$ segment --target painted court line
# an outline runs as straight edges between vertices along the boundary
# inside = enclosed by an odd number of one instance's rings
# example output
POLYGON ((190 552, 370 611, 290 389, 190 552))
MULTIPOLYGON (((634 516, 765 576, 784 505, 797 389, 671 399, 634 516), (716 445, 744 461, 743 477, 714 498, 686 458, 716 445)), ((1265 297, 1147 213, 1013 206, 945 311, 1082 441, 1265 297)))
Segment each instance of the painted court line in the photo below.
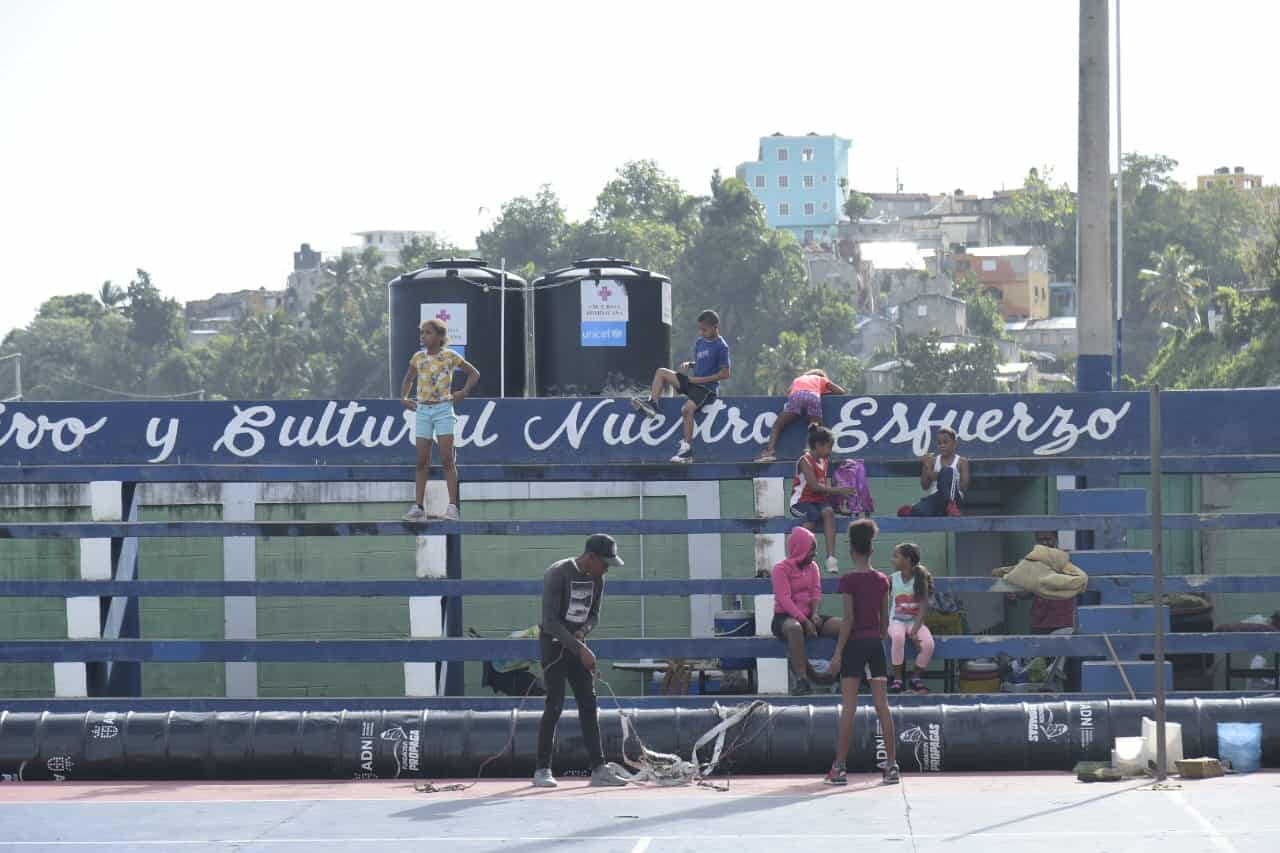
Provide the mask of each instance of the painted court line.
POLYGON ((1226 836, 1216 829, 1213 825, 1191 802, 1186 799, 1181 791, 1176 790, 1169 792, 1171 796, 1178 803, 1204 832, 1216 848, 1224 853, 1239 853, 1235 847, 1226 836))
MULTIPOLYGON (((594 835, 491 836, 423 835, 363 837, 358 836, 228 839, 81 840, 46 840, 0 841, 0 848, 37 845, 72 847, 129 847, 188 846, 218 844, 229 845, 376 844, 450 842, 459 844, 502 843, 620 841, 637 842, 633 851, 644 851, 653 840, 653 836, 600 834, 594 835)), ((1218 838, 1228 844, 1226 850, 1236 851, 1227 840, 1227 835, 1211 827, 1207 830, 1182 830, 1155 828, 1148 830, 1007 832, 975 834, 975 838, 1041 839, 1052 838, 1142 838, 1147 837, 1218 838)), ((903 840, 902 832, 848 833, 728 834, 664 835, 663 840, 725 842, 832 840, 903 840)), ((1280 827, 1243 830, 1229 834, 1248 837, 1280 835, 1280 827)), ((951 833, 916 834, 916 839, 943 840, 953 838, 951 833)))

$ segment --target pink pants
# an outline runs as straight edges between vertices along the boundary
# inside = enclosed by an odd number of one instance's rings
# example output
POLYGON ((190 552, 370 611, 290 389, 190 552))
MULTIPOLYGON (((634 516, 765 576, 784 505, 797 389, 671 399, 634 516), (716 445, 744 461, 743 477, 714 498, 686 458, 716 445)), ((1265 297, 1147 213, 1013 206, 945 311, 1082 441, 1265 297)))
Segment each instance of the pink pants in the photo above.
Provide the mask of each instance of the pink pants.
MULTIPOLYGON (((912 623, 891 619, 889 623, 889 634, 891 642, 891 661, 894 667, 904 664, 905 655, 905 643, 912 623)), ((918 670, 922 670, 927 667, 933 656, 935 645, 934 640, 927 626, 922 624, 916 635, 915 641, 918 652, 915 663, 918 670)))

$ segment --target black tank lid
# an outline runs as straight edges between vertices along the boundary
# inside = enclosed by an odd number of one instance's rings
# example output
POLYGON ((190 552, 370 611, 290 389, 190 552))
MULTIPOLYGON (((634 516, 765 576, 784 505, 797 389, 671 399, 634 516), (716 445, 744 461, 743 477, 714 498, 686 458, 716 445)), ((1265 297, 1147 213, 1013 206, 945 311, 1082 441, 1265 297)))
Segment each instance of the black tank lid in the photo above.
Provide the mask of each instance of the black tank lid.
MULTIPOLYGON (((460 277, 473 281, 498 283, 502 275, 501 270, 488 266, 487 260, 475 257, 449 258, 432 259, 424 268, 403 274, 390 282, 391 285, 416 281, 426 281, 460 277)), ((506 271, 507 287, 522 287, 526 283, 522 277, 512 272, 506 271)))
POLYGON ((570 266, 548 272, 534 280, 534 286, 569 279, 591 279, 598 278, 607 279, 632 280, 641 279, 659 281, 670 281, 669 277, 638 266, 626 259, 610 257, 578 259, 570 266))

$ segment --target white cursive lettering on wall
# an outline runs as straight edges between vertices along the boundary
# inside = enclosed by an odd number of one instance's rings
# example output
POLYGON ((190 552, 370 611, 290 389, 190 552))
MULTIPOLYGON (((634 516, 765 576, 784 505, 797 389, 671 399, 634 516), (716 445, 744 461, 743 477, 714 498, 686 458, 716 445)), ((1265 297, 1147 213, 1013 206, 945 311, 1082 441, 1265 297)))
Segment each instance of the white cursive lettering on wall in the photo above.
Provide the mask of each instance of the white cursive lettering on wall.
MULTIPOLYGON (((87 437, 101 429, 108 422, 105 416, 90 424, 76 417, 52 419, 42 414, 33 419, 18 411, 12 417, 9 428, 0 437, 0 446, 4 446, 12 439, 18 448, 24 450, 36 449, 47 436, 56 450, 63 452, 69 452, 78 449, 87 437)), ((0 403, 0 416, 6 411, 6 406, 0 403)))
POLYGON ((458 424, 457 431, 459 447, 485 447, 497 441, 498 435, 486 433, 490 420, 497 405, 496 401, 490 400, 485 404, 472 429, 468 433, 471 417, 466 415, 457 415, 458 424))
POLYGON ((1131 408, 1127 400, 1117 410, 1100 406, 1091 412, 1082 426, 1074 422, 1075 410, 1057 406, 1040 421, 1030 412, 1026 402, 1015 402, 1007 413, 999 408, 982 411, 948 409, 938 417, 936 404, 928 402, 913 419, 907 403, 898 402, 893 405, 889 417, 871 437, 862 428, 866 418, 878 412, 878 402, 870 397, 859 397, 847 402, 841 407, 839 419, 832 429, 836 439, 835 453, 855 453, 871 443, 908 444, 913 454, 918 456, 928 452, 935 430, 942 426, 952 426, 961 440, 992 444, 1012 433, 1023 443, 1032 445, 1031 452, 1037 456, 1054 455, 1069 451, 1084 437, 1103 442, 1113 435, 1131 408))
POLYGON ((541 415, 527 419, 524 428, 524 436, 526 444, 532 450, 543 451, 559 440, 562 435, 567 435, 570 446, 575 449, 580 449, 583 438, 596 414, 603 408, 613 404, 613 398, 605 398, 598 401, 590 410, 585 419, 579 420, 582 409, 582 401, 575 402, 570 410, 557 428, 546 440, 538 441, 532 437, 531 428, 542 419, 541 415))
POLYGON ((243 410, 237 405, 233 407, 236 414, 225 426, 222 435, 211 447, 215 451, 224 448, 240 458, 247 458, 257 455, 265 445, 265 439, 260 431, 274 422, 276 415, 273 407, 266 405, 251 406, 243 410), (238 441, 246 437, 249 443, 247 447, 241 447, 238 441))
POLYGON ((145 439, 149 447, 160 449, 160 453, 147 461, 153 463, 165 462, 172 453, 176 444, 179 426, 178 418, 169 417, 166 433, 162 436, 158 436, 157 432, 161 419, 153 417, 148 422, 145 439))

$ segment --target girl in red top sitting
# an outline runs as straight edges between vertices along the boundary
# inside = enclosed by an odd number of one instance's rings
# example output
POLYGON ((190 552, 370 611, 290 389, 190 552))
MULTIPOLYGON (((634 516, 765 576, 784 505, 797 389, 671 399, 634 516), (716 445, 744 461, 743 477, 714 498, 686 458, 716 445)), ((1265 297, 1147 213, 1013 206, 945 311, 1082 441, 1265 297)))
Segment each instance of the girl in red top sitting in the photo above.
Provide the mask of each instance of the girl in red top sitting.
POLYGON ((838 561, 835 555, 835 497, 854 494, 854 488, 829 486, 828 475, 829 460, 834 446, 834 437, 829 429, 819 426, 810 429, 808 440, 809 449, 797 462, 789 504, 791 513, 794 517, 803 518, 805 527, 816 532, 817 523, 823 523, 827 556, 825 565, 829 573, 836 574, 839 570, 838 561))
POLYGON ((822 409, 821 396, 828 394, 846 395, 848 391, 830 380, 823 369, 812 369, 793 380, 782 412, 774 422, 767 448, 756 457, 757 462, 776 462, 776 446, 782 431, 790 424, 802 418, 807 418, 811 427, 822 424, 822 409))
POLYGON ((840 578, 838 589, 844 599, 844 616, 829 671, 841 673, 842 701, 835 759, 824 781, 828 784, 841 785, 847 782, 845 767, 852 739, 859 687, 862 677, 868 677, 887 753, 882 775, 885 784, 895 784, 901 779, 896 759, 896 733, 888 703, 887 664, 884 649, 890 615, 890 581, 870 565, 872 542, 879 530, 873 520, 863 519, 850 524, 848 532, 854 569, 840 578))

